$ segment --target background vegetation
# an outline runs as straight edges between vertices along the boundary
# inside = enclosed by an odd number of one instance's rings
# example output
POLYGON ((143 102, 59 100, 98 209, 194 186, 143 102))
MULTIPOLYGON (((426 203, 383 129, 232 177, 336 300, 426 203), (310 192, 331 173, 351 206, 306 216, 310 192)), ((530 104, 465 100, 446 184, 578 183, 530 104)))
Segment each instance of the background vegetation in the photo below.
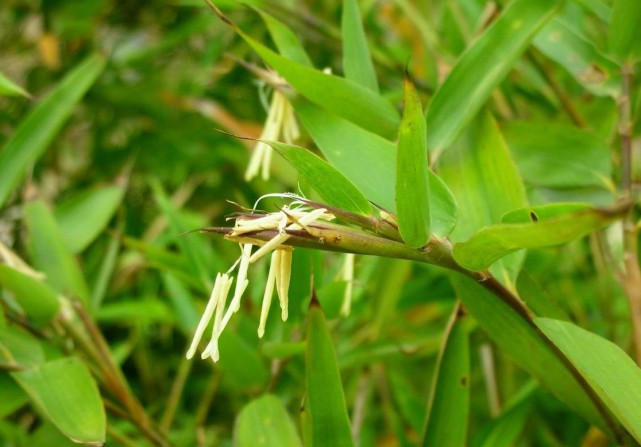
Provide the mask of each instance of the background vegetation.
MULTIPOLYGON (((525 1, 436 0, 277 2, 215 3, 246 35, 219 19, 203 2, 187 0, 129 1, 5 0, 0 6, 0 316, 0 444, 8 446, 73 446, 71 439, 91 445, 267 445, 387 445, 558 446, 637 445, 641 440, 641 374, 631 358, 641 359, 641 309, 636 191, 640 101, 638 76, 641 8, 634 0, 525 1), (216 131, 254 138, 260 136, 273 88, 286 90, 302 126, 297 144, 321 154, 369 200, 398 213, 403 240, 417 248, 431 236, 455 243, 454 258, 476 279, 494 276, 482 287, 435 265, 373 256, 356 256, 351 314, 339 316, 346 287, 341 254, 295 249, 288 322, 282 324, 273 311, 262 341, 256 335, 267 264, 252 267, 248 294, 221 339, 219 363, 184 358, 217 272, 225 272, 238 256, 237 244, 189 230, 225 225, 225 217, 268 193, 292 191, 332 204, 338 199, 326 189, 340 174, 318 175, 313 166, 274 154, 270 179, 243 179, 255 143, 216 131), (406 128, 426 126, 424 142, 398 138, 401 114, 406 128), (292 90, 260 77, 269 65, 293 86, 292 90), (407 185, 401 181, 427 152, 432 170, 420 169, 407 185), (322 310, 309 308, 311 272, 322 310), (408 220, 425 224, 428 199, 432 223, 408 233, 408 220), (430 185, 426 196, 412 186, 424 179, 430 185), (399 143, 399 175, 394 171, 396 139, 399 143), (427 121, 421 107, 408 108, 412 98, 426 106, 427 121), (279 50, 280 59, 257 43, 279 50), (323 68, 335 74, 332 86, 323 68)), ((274 212, 284 201, 268 198, 260 207, 274 212)))

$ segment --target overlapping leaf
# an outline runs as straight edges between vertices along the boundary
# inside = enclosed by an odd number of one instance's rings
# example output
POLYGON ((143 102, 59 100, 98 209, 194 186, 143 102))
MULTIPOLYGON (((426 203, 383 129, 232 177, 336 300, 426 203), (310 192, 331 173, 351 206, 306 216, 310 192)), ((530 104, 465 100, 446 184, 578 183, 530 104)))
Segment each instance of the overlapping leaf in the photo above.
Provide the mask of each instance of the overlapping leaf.
POLYGON ((4 205, 9 196, 13 192, 27 172, 28 166, 37 160, 47 148, 72 113, 77 104, 101 73, 105 65, 105 60, 102 56, 94 55, 88 58, 71 71, 62 81, 31 113, 21 124, 0 153, 0 206, 4 205))
POLYGON ((613 343, 571 323, 538 317, 536 324, 575 365, 587 382, 634 438, 637 442, 641 443, 641 370, 627 354, 613 343))
POLYGON ((430 399, 426 426, 422 446, 442 446, 461 447, 466 445, 470 395, 470 358, 469 335, 470 326, 461 307, 458 303, 454 309, 447 329, 444 335, 444 342, 440 353, 430 399))
POLYGON ((534 209, 523 211, 522 215, 528 214, 529 223, 506 223, 484 228, 473 235, 468 241, 459 243, 454 246, 453 255, 459 264, 469 269, 479 271, 487 268, 500 258, 523 248, 539 248, 562 244, 586 235, 609 224, 618 217, 622 211, 602 210, 588 206, 578 211, 562 212, 568 209, 566 204, 548 206, 542 210, 552 213, 555 217, 544 219, 544 214, 534 209))
POLYGON ((12 377, 16 380, 50 421, 54 423, 58 429, 75 442, 92 446, 100 446, 104 444, 106 433, 106 418, 104 409, 97 386, 86 367, 81 361, 74 357, 47 362, 40 366, 23 371, 12 373, 12 377))
POLYGON ((375 92, 378 92, 378 84, 367 41, 357 0, 345 0, 343 3, 341 29, 343 49, 343 67, 346 78, 355 82, 375 92))
POLYGON ((351 212, 367 215, 372 214, 372 208, 370 204, 360 191, 346 178, 337 170, 329 164, 314 154, 304 148, 279 142, 269 141, 268 144, 274 148, 291 163, 324 200, 328 204, 351 212))
POLYGON ((396 132, 400 121, 398 113, 390 102, 376 93, 352 81, 325 73, 281 56, 254 39, 233 24, 216 9, 215 10, 226 23, 227 23, 275 70, 299 93, 311 101, 362 127, 380 135, 391 138, 396 132))
MULTIPOLYGON (((395 209, 396 150, 394 144, 375 134, 362 129, 346 120, 323 110, 306 101, 295 101, 294 106, 301 121, 329 162, 351 181, 372 203, 389 211, 395 209)), ((428 169, 430 197, 430 217, 432 233, 438 236, 446 236, 451 233, 457 221, 457 204, 452 194, 441 178, 428 169)))
POLYGON ((555 13, 560 3, 555 0, 542 0, 533 2, 529 0, 513 0, 497 20, 465 51, 446 80, 436 93, 429 105, 427 112, 427 133, 429 150, 438 154, 450 146, 463 129, 481 108, 496 87, 504 78, 539 30, 555 13))
POLYGON ((406 77, 404 83, 404 108, 398 140, 396 171, 396 210, 400 234, 408 245, 415 247, 420 247, 426 244, 430 237, 430 188, 426 136, 422 105, 417 92, 410 80, 406 77))
POLYGON ((336 357, 330 333, 322 310, 317 302, 313 302, 308 312, 308 335, 306 359, 306 407, 309 412, 309 417, 311 425, 312 445, 317 446, 334 446, 338 447, 354 445, 352 438, 349 420, 336 357))

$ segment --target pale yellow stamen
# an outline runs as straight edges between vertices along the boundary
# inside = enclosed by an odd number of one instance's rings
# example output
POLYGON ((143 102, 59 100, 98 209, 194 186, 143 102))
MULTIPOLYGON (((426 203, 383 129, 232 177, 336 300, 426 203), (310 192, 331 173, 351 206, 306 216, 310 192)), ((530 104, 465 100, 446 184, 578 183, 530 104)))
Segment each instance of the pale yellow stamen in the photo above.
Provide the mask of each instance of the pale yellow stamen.
POLYGON ((243 246, 238 274, 238 278, 232 302, 230 306, 233 310, 233 312, 237 312, 240 307, 240 299, 247 285, 247 274, 249 265, 249 261, 251 254, 252 244, 244 244, 243 246))
POLYGON ((187 359, 191 359, 195 354, 196 350, 204 332, 213 314, 218 302, 218 294, 223 282, 221 279, 222 275, 219 273, 216 278, 214 286, 211 293, 209 301, 197 327, 196 331, 186 355, 187 359))
POLYGON ((288 293, 291 277, 292 249, 280 249, 275 252, 280 252, 279 269, 277 280, 277 288, 281 310, 281 317, 283 321, 286 321, 288 317, 288 293))
POLYGON ((218 292, 215 317, 214 318, 214 323, 212 329, 212 339, 201 355, 202 360, 206 358, 210 356, 215 363, 219 360, 218 340, 222 331, 221 325, 227 297, 233 281, 233 278, 226 274, 222 275, 220 290, 219 288, 218 292))
POLYGON ((263 181, 269 179, 269 172, 273 150, 270 146, 262 141, 278 141, 282 135, 284 142, 290 144, 301 135, 294 115, 292 106, 287 97, 281 92, 276 89, 273 93, 272 98, 264 128, 259 138, 260 141, 256 144, 255 148, 245 175, 245 180, 249 181, 258 175, 260 170, 263 181))
POLYGON ((266 286, 263 298, 259 325, 257 333, 259 338, 263 338, 267 319, 268 316, 274 289, 276 277, 278 271, 279 257, 276 251, 272 255, 271 263, 266 286))

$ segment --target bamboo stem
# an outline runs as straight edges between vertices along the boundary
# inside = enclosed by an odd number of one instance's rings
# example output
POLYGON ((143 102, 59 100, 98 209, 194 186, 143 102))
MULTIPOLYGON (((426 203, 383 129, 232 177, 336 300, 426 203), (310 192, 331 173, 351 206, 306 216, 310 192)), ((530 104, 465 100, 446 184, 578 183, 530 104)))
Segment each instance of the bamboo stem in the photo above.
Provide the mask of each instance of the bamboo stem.
MULTIPOLYGON (((631 208, 623 218, 623 245, 624 249, 623 258, 624 267, 619 277, 629 303, 633 332, 633 337, 637 364, 641 365, 641 271, 638 259, 638 229, 634 223, 633 209, 631 208)), ((629 63, 622 66, 622 92, 619 101, 619 133, 621 144, 621 194, 623 198, 629 200, 633 198, 633 189, 632 172, 633 168, 632 149, 631 91, 633 79, 633 65, 629 63)))

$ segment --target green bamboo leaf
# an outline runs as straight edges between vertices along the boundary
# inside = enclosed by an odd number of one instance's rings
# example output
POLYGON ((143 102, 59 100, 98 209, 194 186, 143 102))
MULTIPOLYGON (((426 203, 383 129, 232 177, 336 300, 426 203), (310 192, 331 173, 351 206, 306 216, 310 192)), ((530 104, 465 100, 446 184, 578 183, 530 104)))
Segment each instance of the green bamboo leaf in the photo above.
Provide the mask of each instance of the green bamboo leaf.
POLYGON ((77 447, 77 444, 72 441, 57 429, 55 425, 44 420, 42 424, 31 433, 29 432, 28 445, 35 446, 44 446, 67 447, 77 447))
POLYGON ((519 275, 516 286, 518 291, 519 296, 527 306, 530 309, 538 316, 552 318, 562 320, 571 320, 565 310, 561 307, 559 302, 556 297, 550 296, 546 290, 540 285, 535 280, 525 269, 519 275))
POLYGON ((614 190, 611 178, 612 166, 610 149, 607 143, 591 131, 581 130, 568 125, 546 122, 510 122, 501 128, 511 152, 525 182, 532 185, 554 188, 569 188, 594 186, 614 190))
POLYGON ((12 325, 8 325, 5 327, 0 327, 0 358, 8 363, 15 363, 24 367, 37 366, 45 362, 45 355, 42 343, 34 335, 19 327, 12 325))
MULTIPOLYGON (((366 198, 376 205, 390 211, 395 209, 396 148, 393 143, 373 133, 367 131, 335 115, 329 113, 306 101, 296 100, 294 106, 299 118, 327 160, 358 188, 366 198)), ((447 236, 453 229, 457 221, 457 207, 454 197, 442 180, 428 169, 430 197, 430 216, 432 231, 436 236, 447 236)))
POLYGON ((453 311, 447 328, 444 334, 444 339, 437 365, 437 371, 434 379, 429 403, 427 419, 422 442, 422 446, 442 446, 461 447, 466 445, 466 440, 470 398, 470 352, 469 339, 470 325, 461 306, 457 303, 453 311))
MULTIPOLYGON (((508 223, 496 225, 482 229, 473 235, 468 241, 455 244, 453 251, 454 258, 461 266, 476 271, 485 269, 504 256, 524 248, 542 248, 562 244, 584 236, 598 229, 608 225, 620 215, 621 210, 605 210, 585 206, 582 210, 564 213, 555 217, 548 219, 543 218, 535 208, 527 212, 529 218, 528 223, 508 223)), ((553 209, 564 209, 565 204, 549 206, 553 209)), ((524 215, 525 211, 518 211, 524 215)))
POLYGON ((346 78, 359 84, 375 92, 378 92, 378 84, 366 37, 362 19, 357 0, 345 0, 343 3, 341 28, 343 51, 343 67, 346 78))
POLYGON ((120 219, 114 232, 110 236, 109 240, 102 254, 100 266, 94 278, 91 282, 91 308, 95 309, 99 309, 106 294, 113 274, 116 268, 121 247, 124 224, 124 219, 120 219))
POLYGON ((252 337, 253 345, 242 336, 232 331, 224 331, 219 340, 220 354, 220 360, 217 364, 225 375, 228 382, 232 386, 237 390, 245 390, 250 392, 254 392, 265 389, 270 379, 270 371, 259 354, 258 348, 255 343, 256 337, 252 337))
POLYGON ((641 370, 623 350, 613 343, 571 323, 544 318, 535 318, 536 324, 572 362, 606 405, 634 438, 637 442, 641 443, 641 370))
POLYGON ((167 217, 171 230, 182 252, 186 257, 189 263, 193 277, 198 279, 205 288, 210 288, 210 274, 208 258, 206 252, 206 247, 197 238, 182 234, 197 227, 190 228, 184 225, 182 218, 175 206, 170 201, 160 182, 156 179, 152 179, 151 186, 155 200, 163 214, 167 217))
POLYGON ((608 36, 608 40, 610 52, 621 62, 631 62, 638 61, 641 56, 641 28, 639 25, 641 22, 641 9, 637 0, 615 0, 610 21, 608 36))
POLYGON ((285 409, 281 401, 275 396, 267 394, 252 401, 244 407, 238 415, 234 429, 234 447, 254 447, 258 445, 269 446, 300 447, 302 443, 291 418, 285 409))
POLYGON ((572 27, 571 24, 559 18, 554 18, 539 32, 533 42, 534 46, 548 57, 556 62, 570 72, 573 77, 590 92, 596 95, 609 96, 616 95, 620 90, 620 80, 619 69, 617 65, 598 52, 594 45, 572 27))
POLYGON ((492 421, 491 426, 480 447, 509 447, 515 444, 519 435, 523 430, 532 409, 533 403, 533 393, 537 390, 537 386, 535 382, 531 381, 521 389, 518 393, 505 408, 499 417, 492 421))
POLYGON ((554 15, 560 4, 557 0, 513 0, 498 18, 464 53, 430 103, 427 112, 427 134, 429 150, 438 154, 450 146, 461 131, 481 108, 496 87, 505 77, 541 27, 554 15))
MULTIPOLYGON (((424 429, 426 417, 426 408, 424 396, 416 392, 416 385, 413 375, 408 375, 406 370, 399 364, 402 362, 391 361, 391 359, 381 360, 380 357, 372 357, 369 363, 382 361, 389 365, 394 364, 394 367, 386 368, 386 371, 390 387, 390 391, 396 405, 397 411, 402 421, 400 425, 405 422, 412 431, 416 433, 421 433, 424 429)), ((403 446, 403 443, 398 444, 403 446)))
POLYGON ((574 0, 574 2, 581 5, 585 9, 591 12, 601 19, 602 21, 606 22, 610 22, 611 12, 612 12, 609 3, 602 0, 574 0))
POLYGON ((29 165, 35 162, 47 148, 55 136, 72 113, 77 104, 101 73, 105 65, 105 59, 97 54, 88 58, 71 71, 51 93, 31 112, 14 133, 0 153, 0 207, 4 205, 9 197, 18 185, 26 173, 29 165))
POLYGON ((582 212, 593 208, 590 204, 582 203, 555 203, 551 204, 532 207, 526 207, 511 211, 503 215, 501 219, 501 223, 508 224, 535 223, 549 221, 558 218, 562 218, 568 214, 582 212))
POLYGON ((30 319, 38 326, 46 324, 57 315, 60 306, 56 292, 34 277, 25 274, 5 264, 0 264, 0 285, 12 292, 15 298, 30 319))
POLYGON ((128 248, 141 253, 150 266, 174 274, 190 286, 198 290, 202 290, 203 284, 202 280, 194 274, 193 267, 185 256, 177 254, 173 251, 136 239, 126 236, 123 237, 123 244, 128 248))
POLYGON ((9 96, 20 96, 29 97, 31 96, 28 92, 18 85, 1 73, 0 74, 0 95, 9 96))
MULTIPOLYGON (((460 215, 459 222, 451 237, 453 241, 467 240, 478 230, 489 225, 498 224, 506 212, 526 205, 526 194, 517 169, 495 121, 489 113, 483 111, 472 123, 469 129, 459 138, 454 146, 444 154, 439 164, 441 176, 452 190, 458 202, 460 215)), ((492 271, 503 283, 514 283, 524 256, 520 254, 502 261, 492 271)))
POLYGON ((28 244, 35 267, 46 274, 46 281, 59 292, 67 296, 80 299, 87 305, 89 298, 88 287, 78 262, 66 244, 60 229, 51 211, 41 200, 28 203, 25 207, 25 219, 30 237, 28 244))
POLYGON ((305 66, 314 67, 304 48, 296 35, 292 31, 292 30, 280 21, 263 11, 257 7, 252 7, 258 12, 265 23, 274 42, 280 54, 286 58, 305 66))
POLYGON ((390 102, 376 93, 352 81, 319 71, 288 59, 276 53, 251 37, 234 25, 216 9, 215 9, 224 21, 228 24, 258 53, 260 57, 283 77, 300 94, 316 104, 362 127, 380 135, 391 138, 396 132, 400 121, 398 113, 390 102))
POLYGON ((43 413, 59 430, 76 443, 93 446, 101 446, 105 443, 106 423, 105 412, 97 386, 84 364, 75 357, 71 357, 47 362, 40 366, 23 371, 11 373, 12 376, 30 397, 35 404, 43 413))
POLYGON ((308 315, 308 322, 306 362, 306 392, 308 415, 310 419, 312 431, 313 446, 333 446, 337 447, 354 445, 352 438, 340 374, 330 333, 322 310, 314 297, 308 315))
POLYGON ((187 286, 174 274, 169 271, 162 271, 161 276, 164 286, 167 292, 167 296, 173 307, 176 317, 178 328, 186 335, 191 336, 195 327, 196 327, 200 318, 200 314, 194 305, 195 301, 187 286))
POLYGON ((406 75, 404 82, 404 109, 398 139, 396 175, 396 209, 399 228, 400 233, 406 243, 413 247, 420 247, 426 244, 430 237, 430 199, 427 148, 425 133, 425 123, 421 101, 411 81, 406 75))
POLYGON ((28 402, 29 398, 26 394, 9 375, 7 372, 0 372, 0 393, 1 397, 0 402, 0 420, 4 419, 22 407, 28 402))
POLYGON ((176 316, 171 310, 168 304, 159 300, 155 297, 143 297, 137 296, 128 299, 124 297, 118 301, 105 303, 96 314, 97 321, 101 323, 108 323, 126 325, 142 324, 143 325, 155 323, 174 324, 176 316))
POLYGON ((82 252, 98 235, 102 233, 121 203, 125 190, 123 186, 114 185, 105 187, 84 190, 78 194, 59 204, 53 212, 60 227, 66 244, 74 254, 82 252))
POLYGON ((566 365, 556 356, 540 335, 530 317, 520 304, 511 303, 501 300, 471 279, 458 275, 453 275, 452 281, 458 297, 488 336, 517 364, 539 381, 542 385, 568 406, 591 423, 606 430, 606 424, 592 400, 590 400, 582 387, 568 370, 566 365))
POLYGON ((271 141, 265 141, 282 155, 306 180, 322 198, 328 204, 349 211, 365 215, 372 215, 372 208, 369 202, 357 187, 331 165, 304 148, 288 144, 271 141))

